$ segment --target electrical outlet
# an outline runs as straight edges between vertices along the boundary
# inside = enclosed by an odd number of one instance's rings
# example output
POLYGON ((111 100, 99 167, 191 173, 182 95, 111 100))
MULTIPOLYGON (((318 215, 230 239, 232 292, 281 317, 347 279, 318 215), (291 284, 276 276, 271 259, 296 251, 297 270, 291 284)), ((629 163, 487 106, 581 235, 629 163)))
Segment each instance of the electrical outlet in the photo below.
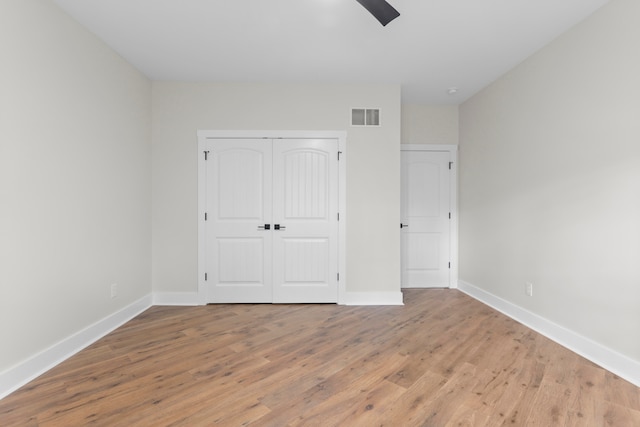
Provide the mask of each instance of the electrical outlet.
POLYGON ((111 298, 113 298, 117 297, 118 290, 118 286, 116 283, 112 283, 114 284, 111 284, 111 289, 110 287, 111 293, 111 298))
POLYGON ((530 282, 526 282, 525 285, 525 292, 527 296, 532 296, 533 294, 533 284, 530 282))

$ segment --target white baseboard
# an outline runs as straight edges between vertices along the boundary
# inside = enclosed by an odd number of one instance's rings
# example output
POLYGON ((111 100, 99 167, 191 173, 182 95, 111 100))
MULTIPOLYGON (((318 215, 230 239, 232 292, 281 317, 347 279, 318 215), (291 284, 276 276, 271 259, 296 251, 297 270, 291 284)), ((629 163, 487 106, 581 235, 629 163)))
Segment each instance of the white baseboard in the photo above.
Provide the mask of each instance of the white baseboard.
POLYGON ((199 294, 196 292, 155 292, 153 295, 153 305, 176 306, 192 306, 201 305, 199 298, 199 294))
MULTIPOLYGON (((343 299, 339 304, 348 305, 403 305, 403 297, 402 292, 346 292, 343 299)), ((202 305, 198 292, 168 292, 164 293, 158 292, 153 293, 153 305, 193 306, 202 305)))
POLYGON ((346 292, 339 304, 348 305, 403 305, 403 296, 402 292, 346 292))
POLYGON ((598 343, 552 322, 542 317, 459 279, 458 289, 468 295, 506 315, 552 340, 633 384, 640 387, 640 362, 621 354, 598 343))
POLYGON ((1 399, 34 379, 109 333, 147 309, 152 306, 152 296, 149 294, 118 311, 66 338, 12 368, 0 373, 0 399, 1 399))

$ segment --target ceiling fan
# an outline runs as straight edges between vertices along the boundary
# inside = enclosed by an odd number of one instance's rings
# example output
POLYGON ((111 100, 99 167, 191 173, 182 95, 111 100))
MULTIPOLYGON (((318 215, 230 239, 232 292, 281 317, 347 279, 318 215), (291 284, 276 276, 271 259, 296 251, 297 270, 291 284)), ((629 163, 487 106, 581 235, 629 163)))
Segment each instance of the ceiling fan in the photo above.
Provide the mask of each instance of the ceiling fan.
POLYGON ((398 11, 385 0, 356 0, 364 7, 384 26, 400 15, 398 11))

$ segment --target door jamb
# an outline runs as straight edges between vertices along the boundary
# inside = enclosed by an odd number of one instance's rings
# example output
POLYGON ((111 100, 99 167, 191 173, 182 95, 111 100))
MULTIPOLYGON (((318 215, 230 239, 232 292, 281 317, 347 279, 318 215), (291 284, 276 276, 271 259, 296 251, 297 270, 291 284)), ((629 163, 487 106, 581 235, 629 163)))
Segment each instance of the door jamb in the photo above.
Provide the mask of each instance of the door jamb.
POLYGON ((458 216, 457 193, 457 181, 458 145, 452 144, 401 144, 401 151, 421 151, 444 152, 449 152, 451 165, 450 184, 450 208, 451 212, 450 233, 450 252, 451 268, 449 282, 449 288, 458 288, 458 216))
POLYGON ((198 231, 198 277, 197 281, 198 304, 203 305, 207 304, 206 271, 206 245, 205 230, 206 190, 205 185, 206 181, 205 142, 211 139, 334 139, 338 142, 339 161, 338 166, 338 209, 339 213, 338 230, 338 289, 337 304, 345 304, 346 284, 346 226, 347 222, 346 199, 346 166, 347 160, 346 131, 276 131, 272 130, 260 131, 226 130, 197 130, 198 144, 197 149, 198 199, 197 216, 198 231))

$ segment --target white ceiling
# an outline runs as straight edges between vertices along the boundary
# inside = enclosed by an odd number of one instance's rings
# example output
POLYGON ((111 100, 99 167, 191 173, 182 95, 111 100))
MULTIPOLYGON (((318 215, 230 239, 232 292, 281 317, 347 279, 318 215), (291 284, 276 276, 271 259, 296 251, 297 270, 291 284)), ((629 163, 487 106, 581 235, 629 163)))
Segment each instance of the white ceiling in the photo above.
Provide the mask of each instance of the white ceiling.
POLYGON ((355 0, 53 0, 57 4, 94 33, 150 78, 156 80, 246 82, 387 83, 402 84, 403 103, 444 104, 459 104, 490 83, 537 50, 605 4, 609 0, 388 0, 402 15, 384 27, 355 0), (460 89, 456 96, 447 95, 447 89, 454 86, 460 89))

